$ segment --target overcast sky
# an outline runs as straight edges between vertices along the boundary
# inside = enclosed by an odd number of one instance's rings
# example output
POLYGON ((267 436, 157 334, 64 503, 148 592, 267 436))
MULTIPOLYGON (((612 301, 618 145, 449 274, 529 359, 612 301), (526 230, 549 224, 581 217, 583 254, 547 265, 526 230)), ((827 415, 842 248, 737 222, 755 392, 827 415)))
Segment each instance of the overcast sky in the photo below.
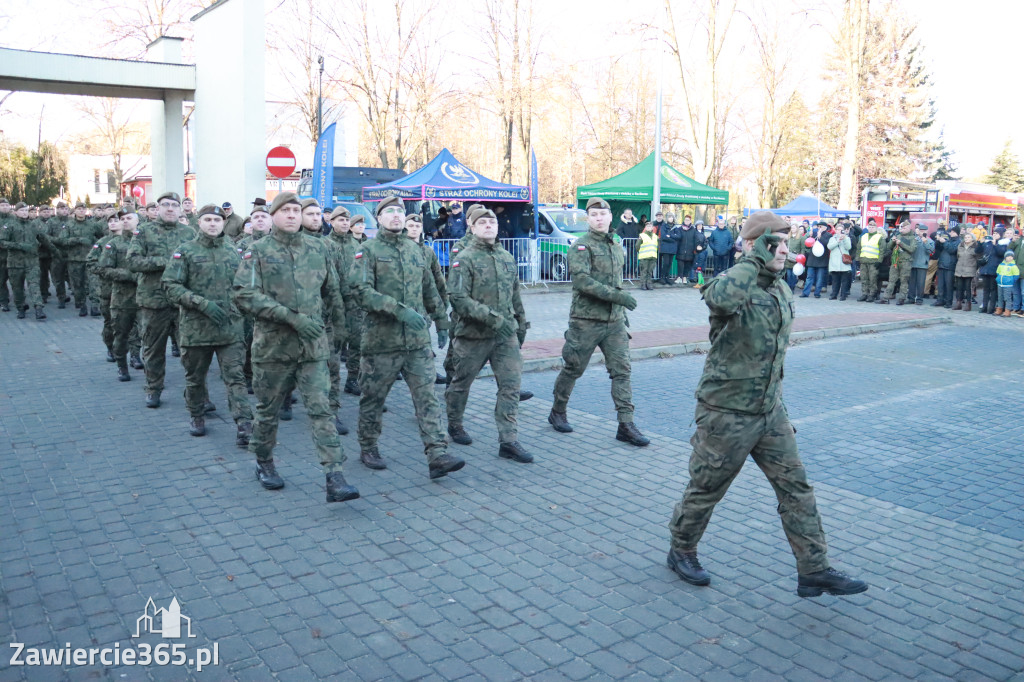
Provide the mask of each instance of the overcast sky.
MULTIPOLYGON (((1013 138, 1018 155, 1024 159, 1024 136, 1018 129, 1024 98, 1021 88, 1016 45, 1020 28, 1024 23, 1024 3, 1017 0, 974 0, 969 3, 950 0, 901 0, 907 12, 919 22, 919 36, 924 45, 938 111, 938 124, 945 132, 946 145, 955 151, 960 174, 969 177, 983 175, 1006 139, 1013 138)), ((547 25, 547 50, 562 51, 561 58, 576 54, 587 60, 630 43, 634 38, 622 35, 622 27, 645 13, 655 18, 661 10, 661 0, 636 0, 627 4, 616 0, 562 0, 537 4, 547 25)), ((90 1, 36 0, 11 8, 12 2, 0 15, 0 46, 97 55, 103 27, 90 1)), ((82 124, 66 97, 20 93, 11 96, 0 110, 0 128, 7 137, 33 145, 38 132, 40 110, 44 107, 43 138, 57 141, 76 132, 82 124)), ((829 39, 824 26, 791 37, 798 46, 801 89, 813 103, 822 89, 815 73, 829 39)), ((135 106, 140 120, 148 120, 148 106, 140 102, 135 106)), ((790 0, 806 5, 813 0, 790 0)))

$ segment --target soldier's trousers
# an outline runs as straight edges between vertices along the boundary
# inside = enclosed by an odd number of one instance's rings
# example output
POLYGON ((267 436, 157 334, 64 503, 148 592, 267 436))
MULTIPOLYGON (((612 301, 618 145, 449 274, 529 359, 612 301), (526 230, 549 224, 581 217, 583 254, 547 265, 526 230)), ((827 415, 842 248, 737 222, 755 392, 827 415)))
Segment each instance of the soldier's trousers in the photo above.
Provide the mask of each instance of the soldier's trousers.
POLYGON ((87 272, 88 300, 92 308, 99 308, 102 303, 99 277, 93 272, 87 272))
POLYGON ((278 415, 289 387, 296 386, 300 392, 311 424, 313 442, 325 473, 340 471, 346 458, 337 433, 327 399, 329 380, 326 360, 305 362, 253 362, 253 388, 257 401, 249 450, 261 462, 272 460, 278 427, 278 415))
POLYGON ((33 261, 28 267, 9 267, 8 272, 16 311, 25 305, 27 292, 28 305, 33 307, 42 304, 39 286, 39 272, 38 261, 33 261))
POLYGON ((8 290, 9 272, 7 262, 7 250, 0 250, 0 304, 9 305, 10 301, 9 288, 8 290))
POLYGON ((342 390, 342 382, 340 376, 341 363, 340 360, 340 347, 335 348, 332 338, 333 336, 331 325, 328 325, 324 328, 328 338, 328 344, 331 350, 327 361, 330 384, 328 395, 329 405, 332 411, 336 413, 340 408, 340 398, 342 390))
POLYGON ((585 371, 596 348, 600 348, 604 356, 606 367, 612 382, 611 393, 620 424, 632 422, 634 413, 631 388, 631 365, 629 351, 629 339, 624 322, 603 322, 590 320, 570 319, 569 327, 564 336, 565 340, 562 351, 564 365, 556 379, 553 393, 554 397, 552 409, 557 412, 565 412, 576 381, 585 371))
POLYGON ((48 257, 46 258, 40 258, 39 263, 40 274, 39 283, 40 296, 45 299, 49 296, 50 282, 50 272, 52 265, 52 259, 48 257))
POLYGON ((167 343, 173 325, 177 318, 178 309, 174 307, 156 309, 140 307, 138 313, 140 319, 142 331, 143 361, 145 366, 146 381, 144 389, 146 393, 159 392, 163 390, 165 374, 167 343))
POLYGON ((62 302, 67 295, 66 282, 68 275, 67 261, 63 258, 53 258, 51 261, 50 272, 50 276, 55 288, 58 302, 62 302))
POLYGON ((828 569, 827 545, 812 487, 808 483, 799 455, 794 431, 784 406, 781 402, 771 411, 759 416, 712 410, 698 402, 696 410, 697 430, 691 438, 692 451, 689 463, 690 480, 682 499, 675 507, 669 526, 672 548, 678 551, 695 550, 710 520, 714 509, 740 471, 749 454, 768 479, 775 492, 783 528, 797 562, 798 573, 805 574, 828 569))
POLYGON ((251 352, 254 330, 254 323, 253 318, 247 317, 243 317, 243 330, 245 349, 245 358, 243 368, 243 375, 247 382, 251 385, 252 381, 252 375, 251 352))
POLYGON ((904 300, 908 297, 909 282, 911 274, 911 269, 909 259, 909 256, 897 266, 890 266, 889 281, 886 290, 882 297, 887 300, 893 298, 894 291, 898 281, 899 287, 898 300, 904 300))
POLYGON ((87 304, 88 294, 87 274, 85 261, 67 261, 67 267, 75 301, 75 306, 79 308, 87 304))
POLYGON ((879 278, 880 270, 880 264, 877 262, 861 262, 861 271, 862 293, 869 298, 877 297, 880 292, 879 278))
POLYGON ((513 335, 505 340, 456 338, 452 339, 453 353, 454 377, 445 394, 449 425, 462 425, 465 410, 471 386, 481 369, 489 362, 495 377, 498 389, 494 415, 500 444, 518 440, 517 418, 523 362, 517 337, 513 335))
POLYGON ((109 303, 109 295, 100 300, 99 308, 102 316, 103 322, 101 336, 104 344, 112 354, 113 348, 114 331, 111 310, 109 303))
POLYGON ((114 333, 111 345, 112 353, 116 359, 123 359, 129 351, 138 353, 140 346, 140 340, 137 333, 137 308, 112 308, 110 312, 111 316, 111 324, 114 333))
POLYGON ((347 342, 346 361, 347 379, 357 381, 360 372, 361 350, 361 340, 365 319, 365 312, 360 309, 355 309, 346 313, 347 331, 347 342))
POLYGON ((365 450, 376 447, 381 431, 384 402, 397 376, 401 372, 412 397, 420 433, 428 463, 447 453, 447 445, 441 427, 440 405, 433 388, 436 378, 433 354, 428 344, 419 349, 399 352, 364 354, 361 358, 359 382, 361 392, 358 425, 358 439, 361 449, 365 450))
POLYGON ((244 380, 243 369, 245 350, 243 342, 237 342, 232 344, 219 346, 180 346, 181 362, 185 372, 185 383, 184 396, 187 409, 192 417, 202 417, 208 394, 207 387, 207 376, 214 354, 216 354, 222 380, 226 388, 230 411, 235 422, 252 421, 253 417, 244 380))

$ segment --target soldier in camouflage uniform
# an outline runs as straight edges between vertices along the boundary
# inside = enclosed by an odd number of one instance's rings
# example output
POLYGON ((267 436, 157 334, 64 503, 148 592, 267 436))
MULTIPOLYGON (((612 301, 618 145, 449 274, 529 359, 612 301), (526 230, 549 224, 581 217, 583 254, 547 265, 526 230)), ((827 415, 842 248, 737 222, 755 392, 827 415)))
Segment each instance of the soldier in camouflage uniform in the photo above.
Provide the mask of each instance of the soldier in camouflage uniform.
POLYGON ((65 309, 68 301, 66 284, 68 279, 67 254, 66 249, 61 247, 56 240, 61 233, 63 228, 68 225, 71 219, 68 207, 65 202, 59 201, 56 207, 56 215, 47 222, 47 233, 54 246, 51 256, 51 267, 50 278, 54 285, 58 303, 58 309, 65 309))
POLYGON ((466 445, 473 443, 463 426, 463 417, 472 384, 481 369, 489 362, 499 389, 494 414, 499 437, 499 456, 523 463, 533 462, 533 458, 518 442, 517 416, 523 363, 520 349, 528 327, 519 291, 518 268, 515 258, 497 242, 498 220, 493 211, 479 208, 468 215, 469 227, 475 237, 470 246, 460 251, 458 259, 451 262, 449 290, 453 309, 459 312, 452 339, 455 376, 446 391, 449 434, 454 442, 466 445))
POLYGON ((776 491, 782 524, 797 562, 799 597, 819 596, 824 592, 839 595, 866 591, 867 585, 829 568, 826 542, 813 492, 798 454, 795 434, 782 399, 783 366, 795 309, 791 291, 781 279, 788 253, 786 238, 791 226, 770 212, 759 212, 747 219, 742 231, 744 257, 732 268, 714 278, 701 289, 710 313, 710 350, 696 392, 696 432, 691 439, 690 480, 683 498, 676 506, 669 527, 672 539, 667 564, 684 580, 695 585, 710 585, 710 576, 697 560, 697 546, 717 505, 741 469, 749 453, 776 491))
MULTIPOLYGON (((440 423, 440 405, 433 391, 436 374, 430 344, 427 317, 435 315, 442 305, 422 249, 404 235, 405 212, 401 201, 392 197, 378 203, 377 217, 380 230, 376 238, 367 242, 355 255, 355 265, 350 281, 354 294, 367 315, 361 344, 362 354, 359 378, 361 392, 358 434, 363 464, 372 469, 385 469, 386 465, 377 448, 384 402, 399 372, 403 374, 412 397, 431 479, 439 478, 464 467, 464 461, 449 454, 440 423)), ((447 343, 447 320, 436 318, 439 347, 447 343)))
POLYGON ((182 199, 182 214, 181 218, 191 227, 198 232, 199 222, 199 215, 195 210, 195 206, 193 200, 187 196, 182 199))
POLYGON ((113 281, 107 275, 105 269, 99 268, 99 259, 105 251, 105 247, 116 235, 120 235, 122 228, 122 222, 119 216, 115 213, 108 217, 107 222, 106 235, 99 240, 94 245, 87 259, 87 267, 89 271, 91 292, 95 289, 99 310, 103 318, 101 337, 107 350, 107 361, 113 363, 117 361, 113 353, 113 346, 114 332, 110 304, 113 281))
POLYGON ((112 352, 118 367, 118 380, 123 382, 131 380, 127 355, 131 353, 132 366, 137 369, 143 368, 139 357, 140 343, 138 334, 136 293, 138 275, 127 268, 127 251, 130 244, 130 238, 138 224, 138 216, 134 213, 122 211, 120 215, 120 228, 104 246, 96 267, 101 277, 110 282, 110 315, 113 332, 112 352))
POLYGON ((899 233, 890 240, 887 247, 892 253, 892 262, 889 272, 888 284, 877 304, 888 304, 893 297, 895 286, 899 283, 899 291, 897 295, 897 305, 903 305, 908 295, 913 256, 917 247, 917 243, 910 220, 904 220, 899 227, 899 233))
POLYGON ((75 305, 79 310, 79 316, 84 317, 89 314, 88 303, 88 284, 86 268, 86 260, 94 243, 102 236, 102 232, 92 220, 86 218, 86 205, 82 202, 77 202, 74 208, 74 216, 73 220, 61 226, 59 234, 51 240, 66 253, 67 268, 73 291, 75 305))
MULTIPOLYGON (((88 285, 88 297, 91 317, 104 317, 104 329, 106 332, 107 320, 103 312, 104 306, 103 302, 105 295, 109 301, 109 285, 98 277, 95 268, 101 249, 111 235, 109 228, 111 220, 119 220, 114 213, 105 205, 101 205, 96 209, 94 222, 102 225, 102 234, 92 246, 86 258, 86 274, 88 285)), ((114 363, 109 344, 107 344, 108 351, 107 360, 114 363)))
POLYGON ((361 357, 360 346, 365 318, 365 313, 357 301, 350 284, 354 263, 354 255, 366 240, 364 218, 360 215, 350 218, 349 211, 340 205, 332 211, 331 218, 332 231, 329 238, 339 246, 339 276, 343 278, 342 285, 345 295, 347 336, 344 350, 347 374, 343 392, 357 396, 361 394, 358 381, 359 366, 361 357))
POLYGON ((646 446, 651 441, 639 431, 634 422, 634 408, 632 401, 628 325, 625 309, 634 310, 637 304, 635 298, 622 289, 624 254, 620 241, 610 232, 611 210, 607 202, 599 198, 592 198, 587 203, 588 233, 569 246, 569 265, 573 292, 569 324, 562 352, 564 365, 555 381, 553 406, 548 419, 557 432, 568 433, 574 431, 567 419, 566 408, 576 381, 585 372, 595 348, 601 348, 612 384, 612 397, 618 416, 617 440, 638 446, 646 446))
POLYGON ((206 435, 205 412, 207 397, 207 374, 215 353, 227 392, 230 411, 236 424, 236 446, 247 447, 250 438, 252 417, 244 381, 243 369, 245 354, 243 340, 242 317, 231 301, 231 289, 241 258, 223 234, 223 211, 217 205, 209 204, 201 208, 198 214, 199 234, 195 239, 178 246, 161 278, 168 298, 179 306, 178 327, 182 349, 181 360, 185 373, 185 402, 190 414, 190 435, 200 437, 206 435))
POLYGON ((36 320, 45 320, 39 284, 39 251, 51 247, 49 238, 38 228, 36 222, 30 219, 27 205, 20 202, 15 206, 14 213, 0 219, 0 242, 6 252, 6 264, 18 319, 24 319, 29 306, 34 306, 36 320), (26 305, 26 289, 28 301, 26 305))
MULTIPOLYGON (((52 260, 57 250, 51 243, 45 248, 40 250, 39 256, 40 278, 39 285, 43 305, 48 304, 50 284, 50 273, 52 266, 52 260)), ((38 217, 36 221, 37 230, 49 237, 51 222, 53 218, 53 209, 48 203, 39 208, 38 217)))
POLYGON ((139 273, 137 293, 138 312, 141 322, 143 355, 146 377, 146 407, 158 409, 164 384, 167 342, 177 317, 177 307, 167 299, 161 280, 164 271, 178 245, 195 238, 195 231, 178 221, 180 210, 180 196, 173 192, 166 192, 158 198, 159 219, 138 228, 133 236, 127 255, 129 270, 139 273))
MULTIPOLYGON (((240 256, 250 249, 253 243, 267 235, 271 229, 272 222, 266 204, 262 204, 254 206, 248 222, 249 231, 236 245, 236 249, 240 256)), ((243 371, 248 393, 253 395, 251 354, 254 326, 254 319, 246 314, 243 319, 243 332, 246 351, 243 371)))
POLYGON ((302 235, 302 209, 298 198, 293 192, 282 192, 276 196, 269 210, 274 222, 271 235, 254 243, 244 254, 233 284, 233 298, 239 310, 255 319, 253 350, 253 387, 258 401, 249 449, 257 458, 256 476, 265 489, 280 489, 285 483, 276 471, 273 455, 277 434, 279 412, 287 390, 294 385, 300 391, 311 425, 313 439, 326 479, 326 502, 339 502, 359 498, 359 491, 347 483, 342 472, 345 456, 333 421, 327 397, 330 386, 327 365, 331 342, 324 329, 324 313, 329 310, 335 325, 343 324, 344 312, 335 271, 324 244, 302 235))
MULTIPOLYGON (((432 246, 424 243, 422 219, 418 214, 411 214, 406 216, 406 235, 421 247, 426 258, 440 298, 444 308, 435 314, 435 318, 439 316, 447 320, 449 302, 445 277, 444 273, 440 265, 437 254, 432 246)), ((435 384, 445 385, 449 383, 446 376, 435 372, 435 384)))
MULTIPOLYGON (((9 281, 9 275, 7 263, 8 252, 2 241, 0 241, 0 311, 5 312, 10 312, 10 293, 8 285, 9 281)), ((0 230, 3 223, 14 218, 12 207, 7 198, 0 196, 0 230)))

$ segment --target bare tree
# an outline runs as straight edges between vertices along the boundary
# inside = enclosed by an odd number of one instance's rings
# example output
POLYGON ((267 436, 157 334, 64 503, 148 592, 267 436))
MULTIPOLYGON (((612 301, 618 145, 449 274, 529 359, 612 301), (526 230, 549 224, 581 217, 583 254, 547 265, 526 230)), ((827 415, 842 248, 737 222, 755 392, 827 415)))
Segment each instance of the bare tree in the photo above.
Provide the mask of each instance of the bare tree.
POLYGON ((203 9, 205 3, 201 0, 107 0, 97 8, 97 15, 104 18, 104 28, 107 39, 102 45, 126 57, 139 58, 144 55, 149 44, 163 35, 190 38, 192 34, 190 17, 203 9))
POLYGON ((110 156, 117 185, 120 185, 127 173, 141 169, 134 165, 126 167, 123 161, 124 155, 135 154, 143 155, 149 153, 149 144, 148 131, 133 122, 132 111, 116 98, 87 98, 78 103, 78 109, 95 128, 74 141, 72 145, 77 151, 90 154, 110 156))
POLYGON ((837 38, 837 43, 842 46, 846 75, 846 84, 849 94, 845 142, 840 175, 839 208, 855 208, 856 202, 857 184, 856 179, 861 107, 861 95, 866 69, 865 53, 869 6, 870 0, 845 0, 843 17, 840 25, 841 33, 837 38))

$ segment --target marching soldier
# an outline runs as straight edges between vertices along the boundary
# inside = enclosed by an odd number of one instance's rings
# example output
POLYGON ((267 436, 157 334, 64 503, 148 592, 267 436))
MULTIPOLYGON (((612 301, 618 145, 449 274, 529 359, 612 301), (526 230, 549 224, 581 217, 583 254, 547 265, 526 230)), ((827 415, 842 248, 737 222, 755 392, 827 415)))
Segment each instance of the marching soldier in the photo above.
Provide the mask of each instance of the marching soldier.
MULTIPOLYGON (((422 218, 416 214, 406 215, 405 227, 407 236, 420 246, 426 258, 440 298, 443 305, 443 309, 435 314, 435 324, 438 316, 447 320, 449 301, 445 276, 436 253, 432 247, 424 243, 422 235, 423 231, 422 218)), ((436 376, 435 384, 444 385, 448 383, 446 376, 435 372, 436 376)))
POLYGON ((573 293, 569 324, 562 352, 564 365, 555 381, 553 405, 548 420, 557 432, 568 433, 574 431, 567 419, 566 409, 576 380, 584 373, 596 347, 601 348, 612 384, 612 397, 619 418, 616 439, 637 446, 647 446, 650 441, 635 425, 631 386, 631 370, 625 309, 636 309, 636 299, 622 289, 623 250, 609 230, 612 216, 609 204, 596 196, 587 203, 588 233, 574 242, 568 251, 573 293))
POLYGON ((110 301, 113 281, 107 275, 106 270, 99 267, 99 259, 105 251, 105 246, 116 236, 120 235, 122 228, 122 222, 116 213, 110 215, 107 219, 106 235, 95 243, 86 261, 91 284, 90 289, 96 292, 94 298, 103 319, 103 324, 101 336, 104 344, 107 349, 107 361, 113 363, 117 361, 113 353, 113 345, 114 333, 110 305, 110 301))
POLYGON ((65 227, 69 226, 70 213, 66 203, 61 201, 56 204, 56 215, 48 222, 47 233, 54 246, 51 256, 51 281, 53 281, 58 303, 58 309, 65 309, 68 301, 67 291, 68 273, 67 250, 59 244, 58 239, 65 227))
MULTIPOLYGON (((254 206, 249 219, 251 231, 237 242, 236 249, 240 256, 250 249, 251 245, 268 234, 272 226, 271 218, 265 203, 254 206)), ((248 393, 253 395, 251 355, 254 326, 254 320, 250 315, 244 315, 243 322, 244 339, 246 350, 245 362, 243 370, 248 393)))
POLYGON ((120 215, 122 228, 105 244, 97 266, 104 277, 111 282, 110 313, 113 332, 112 350, 118 369, 118 380, 124 382, 130 381, 128 353, 131 352, 131 366, 136 369, 142 369, 142 363, 139 357, 140 341, 138 333, 137 316, 138 306, 136 300, 138 275, 128 269, 127 255, 131 236, 135 233, 138 223, 138 216, 135 212, 122 211, 120 215))
POLYGON ((351 286, 351 276, 355 263, 354 255, 367 240, 365 233, 365 222, 363 216, 359 215, 350 218, 347 210, 340 206, 335 208, 331 215, 332 230, 331 239, 339 244, 341 268, 338 275, 346 278, 342 285, 345 292, 347 333, 345 353, 347 374, 343 392, 357 396, 361 394, 358 379, 361 354, 361 341, 365 319, 365 313, 358 301, 351 286))
MULTIPOLYGON (((10 312, 10 297, 8 285, 9 279, 9 274, 7 262, 8 251, 3 242, 4 241, 0 241, 0 311, 5 312, 10 312)), ((7 198, 0 196, 0 230, 5 222, 13 220, 14 216, 12 211, 12 207, 7 198)))
POLYGON ((479 209, 469 214, 469 227, 475 237, 470 246, 460 252, 457 260, 452 261, 449 291, 453 307, 458 313, 458 321, 453 330, 454 377, 445 394, 448 417, 448 431, 454 442, 466 445, 473 443, 463 426, 463 416, 472 383, 485 364, 490 363, 499 390, 494 414, 499 437, 499 457, 523 463, 533 462, 533 458, 518 441, 517 415, 523 363, 520 349, 528 327, 519 291, 518 267, 514 258, 497 242, 498 222, 496 215, 488 209, 479 209))
MULTIPOLYGON (((40 274, 39 285, 43 305, 48 304, 50 284, 50 274, 53 258, 57 250, 51 242, 49 246, 40 250, 39 260, 40 274)), ((53 209, 49 204, 45 204, 39 208, 37 223, 37 230, 49 237, 51 222, 53 218, 53 209)))
POLYGON ((50 246, 49 238, 37 228, 36 222, 30 219, 28 205, 20 201, 14 208, 14 214, 0 219, 0 241, 7 253, 6 263, 18 319, 24 319, 29 306, 34 306, 36 320, 45 320, 39 283, 39 251, 50 246), (26 305, 26 289, 28 301, 26 305))
POLYGON ((93 245, 103 234, 103 228, 97 229, 97 225, 86 216, 87 208, 83 202, 76 202, 73 213, 74 217, 71 222, 61 226, 60 234, 52 240, 59 248, 63 248, 67 256, 67 268, 73 291, 75 305, 79 310, 79 317, 89 316, 88 297, 88 283, 86 262, 93 245))

